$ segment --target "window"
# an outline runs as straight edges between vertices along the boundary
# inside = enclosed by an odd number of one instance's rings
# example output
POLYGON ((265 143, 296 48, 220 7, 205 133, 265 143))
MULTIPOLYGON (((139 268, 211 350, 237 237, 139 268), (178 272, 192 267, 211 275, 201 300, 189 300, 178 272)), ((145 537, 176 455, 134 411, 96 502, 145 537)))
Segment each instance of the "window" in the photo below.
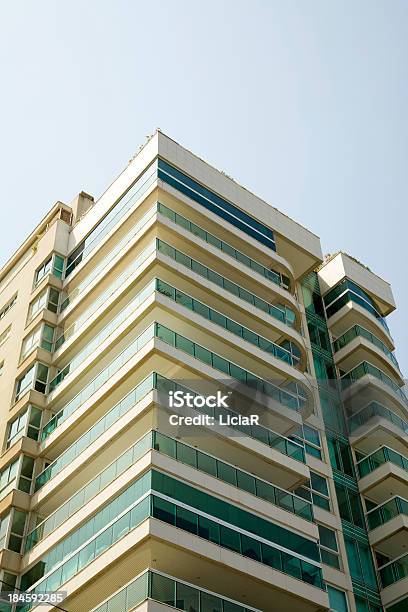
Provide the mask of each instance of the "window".
POLYGON ((31 303, 29 310, 28 321, 31 321, 42 309, 46 308, 52 312, 57 313, 58 309, 59 300, 60 292, 53 287, 48 287, 38 295, 36 299, 31 303))
POLYGON ((332 467, 352 477, 355 477, 353 462, 350 446, 348 443, 329 435, 327 437, 327 441, 329 449, 329 454, 332 467))
POLYGON ((46 260, 37 270, 35 274, 35 287, 47 274, 52 274, 58 278, 62 279, 64 268, 64 259, 61 255, 54 254, 46 260))
POLYGON ((308 327, 311 343, 313 344, 318 348, 331 353, 331 345, 329 335, 326 326, 320 325, 313 321, 308 321, 308 327))
POLYGON ((11 300, 0 310, 0 320, 3 318, 16 302, 17 300, 17 294, 15 294, 11 300))
POLYGON ((26 518, 27 514, 13 507, 11 515, 10 533, 9 535, 7 548, 15 552, 20 553, 25 528, 26 518))
POLYGON ((158 177, 218 216, 224 219, 247 234, 273 250, 276 251, 276 246, 273 231, 231 203, 225 200, 207 188, 178 170, 160 158, 158 164, 158 177))
POLYGON ((0 335, 0 345, 1 345, 9 338, 11 331, 11 325, 9 325, 0 335))
POLYGON ((314 353, 313 356, 313 362, 314 364, 316 377, 319 384, 328 385, 333 388, 337 389, 337 375, 336 370, 334 364, 332 360, 326 359, 321 356, 314 353))
POLYGON ((347 521, 364 529, 365 529, 365 523, 359 493, 352 490, 336 482, 335 481, 335 486, 341 519, 347 521))
POLYGON ((24 339, 22 347, 22 358, 26 357, 30 352, 39 346, 50 352, 53 350, 54 327, 51 326, 45 323, 43 323, 36 328, 24 339))
POLYGON ((302 290, 304 302, 306 313, 313 314, 318 316, 324 319, 324 312, 322 299, 319 294, 313 291, 307 286, 303 285, 302 290))
POLYGON ((342 591, 327 584, 327 589, 329 598, 329 602, 331 610, 338 612, 348 612, 348 608, 346 594, 342 591))
POLYGON ((15 461, 6 466, 0 474, 0 498, 2 498, 9 493, 8 485, 16 479, 18 467, 18 460, 15 461))
POLYGON ((326 527, 322 525, 318 525, 319 533, 320 547, 322 562, 328 565, 337 569, 340 569, 340 560, 339 556, 337 540, 335 531, 326 527))
POLYGON ((352 579, 362 584, 367 585, 372 588, 377 589, 377 584, 374 566, 370 550, 368 545, 346 536, 345 537, 345 543, 347 556, 350 572, 352 579))
POLYGON ((322 458, 322 454, 320 434, 318 430, 311 426, 303 423, 303 427, 290 436, 288 436, 298 442, 301 441, 304 445, 306 453, 317 458, 321 460, 322 458))
POLYGON ((17 379, 15 401, 17 402, 23 394, 30 389, 34 389, 44 394, 45 394, 46 390, 48 375, 48 366, 38 362, 33 365, 24 375, 17 379))
POLYGON ((329 491, 326 478, 316 473, 311 471, 311 479, 308 485, 303 485, 294 491, 298 495, 307 500, 312 502, 315 505, 325 510, 330 511, 330 500, 329 491))
POLYGON ((24 435, 30 437, 31 439, 38 440, 41 423, 42 411, 32 405, 29 408, 15 418, 9 425, 8 434, 6 444, 6 448, 8 448, 24 435))

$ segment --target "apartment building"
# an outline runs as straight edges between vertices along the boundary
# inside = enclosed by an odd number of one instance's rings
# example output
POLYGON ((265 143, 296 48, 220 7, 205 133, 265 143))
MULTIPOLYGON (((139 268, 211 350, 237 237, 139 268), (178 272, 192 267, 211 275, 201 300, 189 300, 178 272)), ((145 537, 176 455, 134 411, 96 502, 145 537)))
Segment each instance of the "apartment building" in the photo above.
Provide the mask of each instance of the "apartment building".
POLYGON ((61 610, 72 612, 161 612, 172 608, 193 612, 295 611, 300 612, 399 612, 408 611, 408 404, 386 317, 396 307, 389 285, 363 265, 342 252, 324 259, 318 237, 157 130, 98 200, 82 191, 69 206, 58 201, 0 272, 0 374, 2 452, 0 462, 0 561, 4 611, 61 610), (177 395, 194 399, 176 413, 191 420, 173 424, 171 401, 177 395), (232 403, 213 401, 220 393, 232 403), (40 604, 42 593, 53 594, 40 604))

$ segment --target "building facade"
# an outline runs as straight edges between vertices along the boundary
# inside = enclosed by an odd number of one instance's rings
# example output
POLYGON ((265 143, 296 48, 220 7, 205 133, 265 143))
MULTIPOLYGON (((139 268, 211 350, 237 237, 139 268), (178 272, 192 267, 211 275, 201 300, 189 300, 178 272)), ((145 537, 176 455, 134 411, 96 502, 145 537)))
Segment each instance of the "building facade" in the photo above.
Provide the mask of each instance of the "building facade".
POLYGON ((323 259, 319 238, 157 130, 98 201, 82 191, 69 206, 58 202, 0 272, 0 437, 3 443, 0 464, 0 561, 4 611, 52 610, 110 612, 183 610, 197 612, 297 611, 302 612, 399 612, 408 611, 408 404, 386 317, 396 307, 388 284, 344 252, 323 259), (170 398, 185 402, 173 411, 170 398), (51 593, 45 604, 38 605, 42 593, 51 593))

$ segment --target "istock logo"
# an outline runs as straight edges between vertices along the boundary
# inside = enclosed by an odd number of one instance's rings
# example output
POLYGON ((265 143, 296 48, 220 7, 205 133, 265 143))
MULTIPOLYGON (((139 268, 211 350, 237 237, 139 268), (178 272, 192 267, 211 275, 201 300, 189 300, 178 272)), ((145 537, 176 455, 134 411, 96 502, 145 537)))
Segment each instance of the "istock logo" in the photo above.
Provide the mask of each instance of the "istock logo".
POLYGON ((207 396, 180 391, 169 391, 169 406, 172 408, 180 408, 185 406, 190 407, 200 408, 204 406, 211 407, 222 407, 227 408, 229 407, 227 402, 228 398, 231 394, 229 391, 227 395, 222 395, 221 391, 217 391, 217 395, 207 395, 207 396))

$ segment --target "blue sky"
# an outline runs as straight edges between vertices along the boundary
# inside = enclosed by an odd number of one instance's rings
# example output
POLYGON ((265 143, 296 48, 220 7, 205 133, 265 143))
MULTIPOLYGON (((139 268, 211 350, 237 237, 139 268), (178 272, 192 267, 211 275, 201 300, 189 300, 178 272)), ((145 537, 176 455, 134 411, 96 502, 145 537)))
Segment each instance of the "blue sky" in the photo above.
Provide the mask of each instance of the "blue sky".
POLYGON ((2 234, 1 263, 5 261, 57 199, 68 202, 82 189, 98 197, 156 126, 322 237, 324 253, 344 249, 392 284, 399 309, 389 319, 403 373, 408 372, 406 221, 407 217, 408 97, 408 3, 404 0, 329 0, 206 0, 202 2, 157 0, 151 3, 134 0, 96 0, 61 2, 16 0, 0 3, 1 127, 2 209, 8 230, 2 234))

